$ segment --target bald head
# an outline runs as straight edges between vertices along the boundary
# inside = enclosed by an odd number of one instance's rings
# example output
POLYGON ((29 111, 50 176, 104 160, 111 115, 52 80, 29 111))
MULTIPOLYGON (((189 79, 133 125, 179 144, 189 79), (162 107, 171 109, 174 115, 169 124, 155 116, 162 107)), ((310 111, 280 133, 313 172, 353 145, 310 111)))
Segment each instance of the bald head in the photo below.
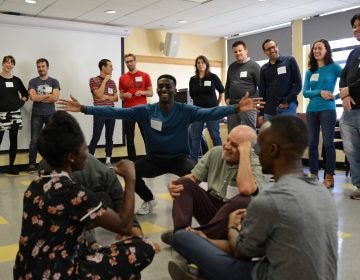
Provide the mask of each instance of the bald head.
POLYGON ((246 141, 250 141, 251 142, 256 141, 257 137, 256 131, 250 127, 246 125, 239 125, 235 127, 230 131, 229 136, 231 136, 235 139, 236 139, 238 143, 246 141))
POLYGON ((248 145, 249 150, 256 142, 257 136, 255 130, 254 130, 248 126, 240 125, 233 128, 229 134, 226 141, 223 145, 223 152, 222 156, 224 160, 231 164, 238 164, 240 156, 239 150, 239 146, 243 143, 248 145), (244 143, 248 141, 248 144, 244 143))

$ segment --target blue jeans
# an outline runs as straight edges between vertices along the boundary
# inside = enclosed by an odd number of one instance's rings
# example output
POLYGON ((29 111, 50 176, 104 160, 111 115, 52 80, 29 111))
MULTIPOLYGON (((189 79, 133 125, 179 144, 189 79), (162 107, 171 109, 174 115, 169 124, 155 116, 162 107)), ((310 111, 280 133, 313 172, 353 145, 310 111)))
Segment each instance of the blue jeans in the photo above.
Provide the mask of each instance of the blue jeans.
POLYGON ((333 175, 334 173, 336 161, 336 155, 334 142, 334 138, 336 122, 336 110, 323 110, 325 111, 309 112, 306 113, 307 124, 309 133, 309 152, 310 172, 313 174, 317 174, 319 169, 319 161, 318 163, 319 155, 318 150, 319 140, 320 126, 321 130, 323 139, 323 145, 325 149, 326 158, 326 162, 325 173, 333 175))
MULTIPOLYGON (((191 151, 190 158, 195 162, 197 162, 199 157, 201 141, 202 139, 204 125, 205 121, 198 121, 200 122, 195 122, 191 124, 190 134, 191 140, 191 151)), ((213 146, 218 146, 222 145, 222 143, 220 135, 220 124, 219 120, 215 120, 217 121, 206 121, 206 125, 209 132, 211 138, 213 142, 213 146)))
POLYGON ((36 143, 39 135, 43 127, 43 126, 47 124, 52 115, 53 114, 45 115, 38 115, 32 114, 31 119, 31 138, 29 148, 29 164, 31 165, 35 165, 36 163, 37 150, 36 143))
POLYGON ((111 157, 112 153, 113 143, 113 135, 115 124, 116 119, 109 119, 99 118, 94 116, 93 119, 93 134, 88 149, 89 149, 89 153, 94 154, 98 142, 101 136, 102 131, 105 124, 105 149, 106 157, 111 157))
POLYGON ((219 249, 203 238, 194 233, 183 230, 181 230, 174 233, 173 246, 184 258, 198 266, 200 275, 206 279, 215 280, 223 279, 230 280, 251 280, 251 272, 256 263, 252 261, 246 261, 238 259, 219 249))
MULTIPOLYGON (((276 111, 276 115, 286 115, 297 116, 296 109, 297 111, 297 104, 294 102, 290 102, 288 105, 288 107, 284 109, 282 109, 277 106, 276 111)), ((264 116, 264 120, 267 121, 273 117, 273 115, 267 114, 265 112, 264 116)))
POLYGON ((350 171, 353 185, 360 187, 360 110, 352 110, 349 112, 344 112, 340 120, 340 129, 345 153, 350 164, 350 171))

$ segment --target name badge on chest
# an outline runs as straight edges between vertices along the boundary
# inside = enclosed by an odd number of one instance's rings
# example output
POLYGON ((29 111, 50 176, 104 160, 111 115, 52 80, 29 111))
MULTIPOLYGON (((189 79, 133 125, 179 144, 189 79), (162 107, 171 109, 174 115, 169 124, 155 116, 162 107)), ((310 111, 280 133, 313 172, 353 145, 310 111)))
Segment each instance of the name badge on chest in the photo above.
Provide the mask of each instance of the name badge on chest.
POLYGON ((13 88, 14 86, 13 82, 5 82, 6 89, 7 88, 13 88))
POLYGON ((211 81, 204 81, 204 86, 211 86, 211 81))
POLYGON ((157 120, 151 119, 150 124, 152 128, 158 131, 162 131, 162 122, 157 120))
POLYGON ((136 76, 135 78, 135 82, 142 82, 142 76, 136 76))
POLYGON ((317 73, 313 74, 312 73, 310 80, 311 81, 318 81, 319 79, 319 74, 317 73))
POLYGON ((247 72, 249 71, 241 71, 240 74, 240 78, 246 78, 247 76, 247 72))
POLYGON ((284 74, 288 73, 286 71, 286 66, 280 66, 282 67, 278 67, 277 70, 278 75, 284 74))

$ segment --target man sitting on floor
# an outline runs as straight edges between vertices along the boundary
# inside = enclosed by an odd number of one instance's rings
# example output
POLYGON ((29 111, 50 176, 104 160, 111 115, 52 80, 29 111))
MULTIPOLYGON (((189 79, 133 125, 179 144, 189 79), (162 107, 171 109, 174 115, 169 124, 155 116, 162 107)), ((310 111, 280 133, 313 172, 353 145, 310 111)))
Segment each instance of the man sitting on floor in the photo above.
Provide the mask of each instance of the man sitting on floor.
POLYGON ((255 153, 253 148, 256 142, 257 135, 254 129, 244 125, 239 125, 232 130, 223 146, 214 147, 204 155, 191 172, 191 173, 169 183, 168 189, 173 199, 173 215, 174 229, 163 233, 161 238, 164 243, 171 245, 172 241, 173 232, 184 228, 191 227, 192 216, 199 222, 200 226, 198 229, 203 231, 207 235, 212 238, 219 239, 226 239, 227 235, 226 227, 229 213, 239 208, 246 208, 252 199, 252 196, 257 194, 262 185, 263 180, 258 157, 255 153), (207 182, 208 186, 208 190, 206 191, 198 185, 202 182, 207 182))
MULTIPOLYGON (((263 173, 268 174, 274 174, 275 184, 261 192, 251 203, 247 210, 239 209, 230 214, 228 225, 228 240, 232 253, 228 254, 195 232, 181 230, 175 233, 172 246, 184 257, 198 267, 200 275, 209 280, 225 279, 230 280, 255 280, 276 279, 317 280, 322 279, 333 280, 337 279, 337 216, 335 204, 329 193, 316 178, 303 175, 302 156, 308 145, 308 135, 307 128, 303 121, 293 116, 277 116, 272 118, 261 127, 258 142, 260 149, 259 157, 263 173), (257 263, 253 258, 260 259, 257 263)), ((178 261, 169 261, 169 271, 172 279, 200 279, 196 276, 191 274, 186 263, 178 261)))

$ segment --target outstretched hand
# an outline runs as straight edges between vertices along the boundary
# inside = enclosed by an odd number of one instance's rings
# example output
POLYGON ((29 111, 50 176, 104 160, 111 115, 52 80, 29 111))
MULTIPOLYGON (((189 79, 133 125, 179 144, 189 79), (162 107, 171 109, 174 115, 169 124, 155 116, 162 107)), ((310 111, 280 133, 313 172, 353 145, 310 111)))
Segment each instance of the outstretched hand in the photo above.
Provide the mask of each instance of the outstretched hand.
POLYGON ((265 103, 266 102, 262 101, 263 98, 261 97, 249 98, 249 92, 246 92, 245 96, 240 100, 237 106, 237 112, 244 112, 251 111, 255 110, 258 111, 264 107, 265 103))
POLYGON ((56 101, 57 107, 60 111, 61 110, 73 112, 80 112, 81 105, 76 98, 75 98, 71 95, 70 94, 70 99, 59 99, 59 100, 57 103, 56 101))

